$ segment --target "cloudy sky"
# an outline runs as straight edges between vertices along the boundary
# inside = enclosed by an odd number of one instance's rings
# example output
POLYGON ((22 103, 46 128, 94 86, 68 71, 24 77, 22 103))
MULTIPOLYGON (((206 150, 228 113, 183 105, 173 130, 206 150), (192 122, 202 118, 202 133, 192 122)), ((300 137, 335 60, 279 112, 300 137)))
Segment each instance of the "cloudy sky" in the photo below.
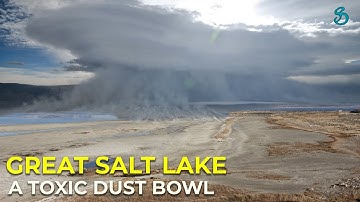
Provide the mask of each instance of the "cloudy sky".
MULTIPOLYGON (((0 0, 0 82, 12 82, 39 85, 55 85, 85 83, 78 88, 77 95, 93 102, 99 102, 99 93, 101 98, 100 102, 107 102, 112 99, 133 100, 156 98, 162 100, 183 99, 190 101, 241 100, 325 102, 360 102, 360 1, 320 0, 315 1, 295 0, 280 1, 276 0, 206 0, 202 1, 180 0, 150 0, 134 1, 96 0, 91 1, 79 0, 0 0), (343 5, 351 19, 345 26, 339 26, 334 23, 334 10, 343 5), (86 89, 98 89, 92 92, 86 89)), ((79 97, 71 99, 79 101, 79 97)))

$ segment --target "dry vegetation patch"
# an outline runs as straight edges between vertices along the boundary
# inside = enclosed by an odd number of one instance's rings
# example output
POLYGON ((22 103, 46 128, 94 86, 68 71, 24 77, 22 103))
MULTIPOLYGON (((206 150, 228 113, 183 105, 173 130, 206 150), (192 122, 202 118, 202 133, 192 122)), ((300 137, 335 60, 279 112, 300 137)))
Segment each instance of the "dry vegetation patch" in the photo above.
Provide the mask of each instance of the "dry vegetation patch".
POLYGON ((328 152, 335 153, 344 153, 343 151, 332 148, 331 142, 308 143, 297 142, 293 143, 285 142, 277 142, 270 145, 268 145, 268 155, 271 156, 278 156, 282 155, 295 154, 299 152, 306 152, 308 153, 318 151, 328 152))
MULTIPOLYGON (((247 201, 252 202, 259 201, 268 202, 291 201, 301 201, 305 202, 310 201, 322 201, 319 194, 311 194, 307 193, 301 194, 263 193, 257 193, 251 192, 244 190, 236 189, 229 186, 221 185, 210 185, 208 190, 213 190, 216 194, 212 196, 207 196, 202 194, 198 195, 190 194, 192 195, 186 195, 183 191, 177 195, 173 196, 169 194, 158 196, 152 194, 151 186, 144 186, 144 194, 141 196, 136 194, 132 196, 119 195, 117 196, 107 194, 99 196, 95 196, 91 193, 85 196, 81 196, 63 197, 53 198, 52 201, 92 201, 135 201, 178 201, 211 201, 215 202, 220 201, 247 201)), ((146 180, 149 185, 152 183, 153 179, 146 180)), ((161 180, 166 182, 169 180, 161 180)))
POLYGON ((268 151, 270 156, 278 155, 291 154, 299 151, 304 152, 320 151, 336 153, 345 153, 353 155, 360 156, 360 114, 337 112, 289 112, 285 113, 276 113, 266 116, 266 121, 271 124, 275 124, 275 127, 287 129, 295 129, 313 132, 316 132, 328 135, 333 141, 319 142, 317 144, 307 143, 276 143, 269 146, 268 151), (345 147, 340 143, 347 142, 352 146, 345 147))
MULTIPOLYGON (((261 202, 321 202, 325 201, 330 202, 341 201, 356 202, 360 200, 360 194, 359 190, 349 189, 339 186, 342 189, 340 194, 339 189, 335 189, 331 192, 327 192, 323 193, 316 190, 308 190, 301 194, 281 193, 259 193, 251 192, 246 190, 236 189, 232 187, 223 185, 210 185, 209 189, 214 191, 216 195, 208 196, 202 194, 198 195, 190 194, 192 195, 186 195, 183 191, 175 196, 168 194, 157 196, 152 194, 151 186, 144 186, 144 194, 140 196, 136 194, 131 196, 119 195, 116 196, 108 194, 99 196, 95 196, 91 193, 84 196, 64 196, 50 199, 53 201, 71 201, 69 202, 82 201, 88 202, 95 201, 103 202, 120 201, 140 201, 138 202, 147 201, 199 201, 208 201, 212 202, 225 201, 261 202)), ((146 184, 150 185, 153 180, 159 180, 161 179, 148 179, 146 184)), ((167 182, 169 180, 161 180, 167 182)))

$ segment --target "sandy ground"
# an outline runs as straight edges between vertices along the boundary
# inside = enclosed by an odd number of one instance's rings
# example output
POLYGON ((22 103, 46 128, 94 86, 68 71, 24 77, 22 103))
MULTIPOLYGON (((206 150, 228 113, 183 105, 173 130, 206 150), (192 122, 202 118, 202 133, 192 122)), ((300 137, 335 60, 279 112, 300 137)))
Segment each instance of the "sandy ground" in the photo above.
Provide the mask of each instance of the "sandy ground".
MULTIPOLYGON (((61 180, 122 180, 126 178, 119 175, 113 176, 96 176, 91 169, 83 176, 27 176, 23 175, 13 176, 7 173, 4 164, 9 157, 14 155, 21 156, 88 156, 93 160, 97 157, 103 155, 111 157, 121 156, 125 158, 132 156, 155 156, 161 159, 164 155, 170 157, 170 165, 176 165, 182 156, 188 156, 189 158, 211 156, 227 156, 226 168, 229 173, 225 176, 190 176, 185 174, 180 176, 164 176, 158 173, 162 162, 156 162, 153 167, 154 171, 152 175, 137 177, 144 179, 208 180, 216 193, 214 197, 182 198, 189 200, 200 199, 204 200, 225 201, 241 200, 246 201, 277 201, 281 200, 294 201, 355 201, 360 198, 360 114, 332 112, 239 112, 230 114, 225 120, 211 119, 186 119, 154 122, 146 121, 131 122, 127 121, 110 121, 63 124, 21 125, 11 126, 0 126, 0 131, 10 134, 20 133, 21 135, 0 137, 0 174, 1 178, 0 189, 0 201, 48 200, 73 201, 80 199, 91 201, 95 199, 90 196, 82 198, 31 196, 30 190, 26 189, 23 197, 6 196, 12 182, 17 179, 25 188, 28 180, 61 180)), ((111 201, 119 198, 105 196, 96 200, 111 201)), ((142 199, 148 201, 161 199, 148 196, 142 199)), ((164 201, 175 200, 170 196, 164 196, 164 201)), ((135 200, 141 200, 141 198, 125 198, 135 200)))

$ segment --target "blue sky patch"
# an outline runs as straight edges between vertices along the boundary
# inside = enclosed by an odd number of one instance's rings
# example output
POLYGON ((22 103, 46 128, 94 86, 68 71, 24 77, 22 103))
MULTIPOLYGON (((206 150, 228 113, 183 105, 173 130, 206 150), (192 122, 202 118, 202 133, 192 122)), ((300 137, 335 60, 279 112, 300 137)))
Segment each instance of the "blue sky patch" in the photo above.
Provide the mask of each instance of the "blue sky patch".
POLYGON ((38 48, 27 47, 15 46, 6 45, 4 41, 0 41, 0 67, 18 68, 22 68, 31 69, 45 67, 54 67, 60 65, 53 56, 48 53, 42 49, 38 48))

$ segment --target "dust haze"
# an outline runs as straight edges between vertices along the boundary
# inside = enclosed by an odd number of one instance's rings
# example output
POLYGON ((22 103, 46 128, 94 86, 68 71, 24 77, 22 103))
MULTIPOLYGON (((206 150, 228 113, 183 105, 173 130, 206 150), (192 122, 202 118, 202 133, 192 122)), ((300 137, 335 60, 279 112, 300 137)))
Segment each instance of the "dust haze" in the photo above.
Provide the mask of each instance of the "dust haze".
MULTIPOLYGON (((324 82, 317 84, 309 83, 307 76, 315 74, 325 76, 339 69, 350 72, 356 76, 359 72, 354 65, 347 65, 329 57, 354 42, 343 36, 332 36, 320 32, 321 37, 304 39, 274 25, 270 27, 263 27, 263 32, 247 30, 245 25, 239 24, 226 27, 216 27, 194 20, 197 14, 181 10, 171 10, 153 6, 147 6, 137 2, 126 2, 108 1, 107 4, 97 3, 75 3, 56 10, 46 10, 30 19, 25 29, 27 36, 38 43, 48 47, 67 50, 78 58, 70 64, 76 64, 78 70, 94 72, 95 77, 75 87, 71 93, 66 93, 61 101, 41 101, 29 108, 36 110, 101 109, 113 111, 119 116, 158 116, 176 114, 176 116, 206 112, 188 103, 203 101, 236 101, 241 100, 328 103, 356 102, 360 100, 359 83, 352 80, 340 83, 335 83, 325 77, 324 82), (337 43, 332 37, 343 40, 342 44, 337 43), (323 64, 318 62, 321 57, 323 64)), ((360 50, 352 50, 353 53, 360 50)))

